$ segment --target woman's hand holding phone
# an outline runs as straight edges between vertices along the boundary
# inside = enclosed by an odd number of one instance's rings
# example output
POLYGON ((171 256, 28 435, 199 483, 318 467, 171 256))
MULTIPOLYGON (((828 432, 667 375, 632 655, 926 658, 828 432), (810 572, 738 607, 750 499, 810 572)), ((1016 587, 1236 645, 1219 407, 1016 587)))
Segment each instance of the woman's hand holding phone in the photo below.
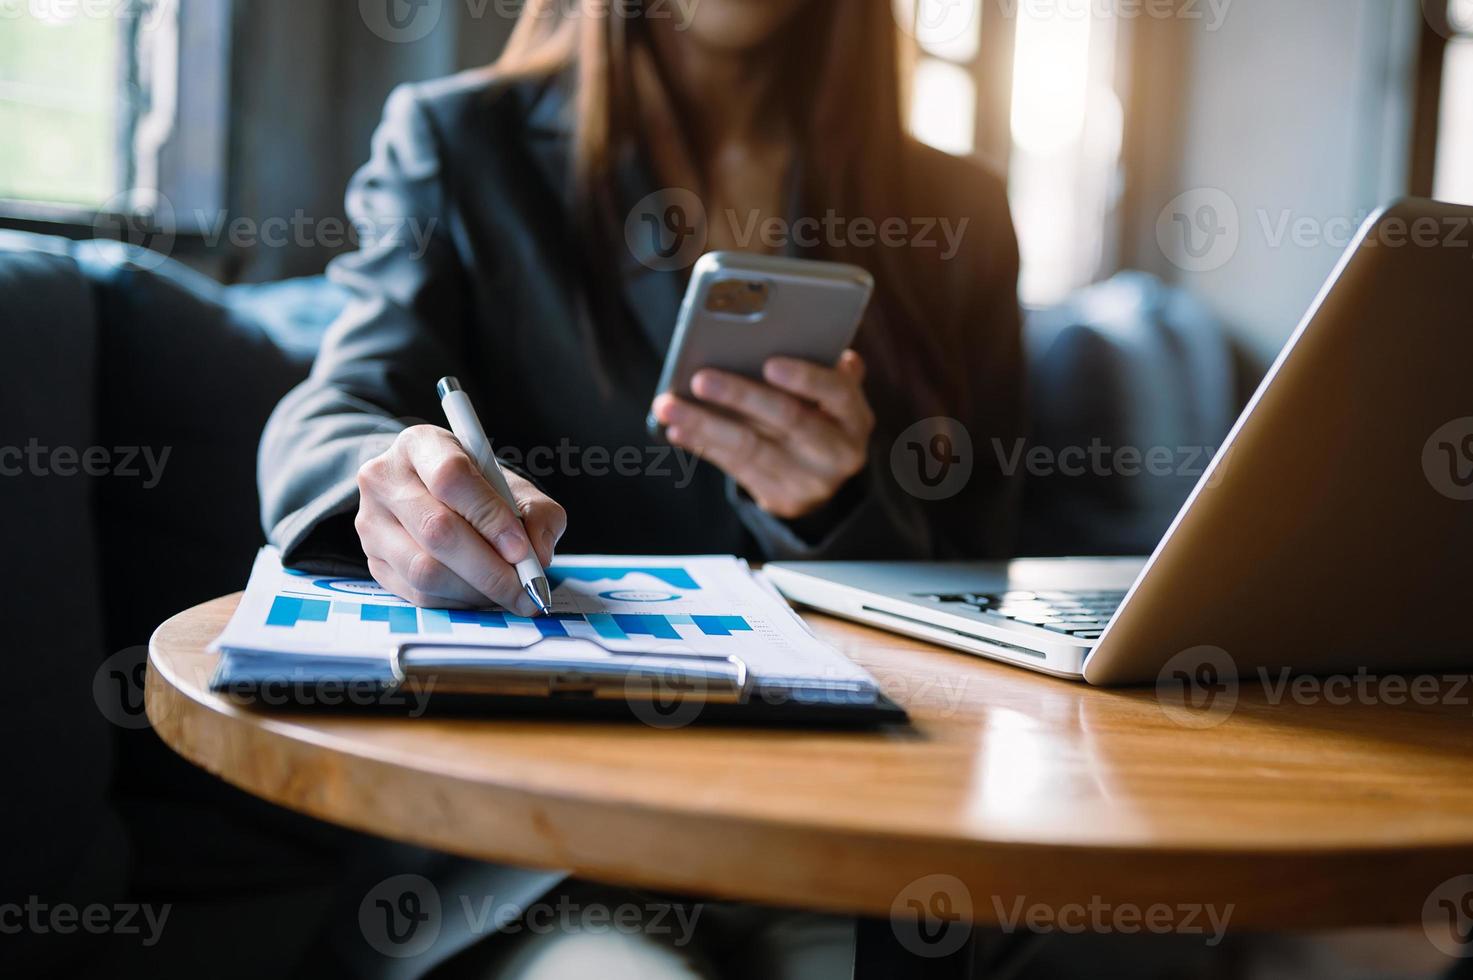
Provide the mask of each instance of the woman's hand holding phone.
POLYGON ((490 485, 451 431, 423 424, 402 431, 388 451, 364 464, 359 471, 360 505, 355 524, 372 574, 381 585, 415 605, 436 608, 478 608, 492 602, 525 616, 536 611, 523 589, 515 565, 532 551, 546 568, 568 524, 565 510, 516 473, 505 474, 522 521, 490 485))
POLYGON ((863 390, 865 365, 857 353, 847 349, 833 369, 790 358, 773 358, 765 363, 762 374, 766 384, 726 372, 706 368, 694 376, 690 387, 699 399, 726 410, 723 414, 668 393, 655 399, 654 413, 672 444, 698 454, 729 474, 764 510, 786 521, 810 515, 830 501, 866 464, 876 419, 863 390))

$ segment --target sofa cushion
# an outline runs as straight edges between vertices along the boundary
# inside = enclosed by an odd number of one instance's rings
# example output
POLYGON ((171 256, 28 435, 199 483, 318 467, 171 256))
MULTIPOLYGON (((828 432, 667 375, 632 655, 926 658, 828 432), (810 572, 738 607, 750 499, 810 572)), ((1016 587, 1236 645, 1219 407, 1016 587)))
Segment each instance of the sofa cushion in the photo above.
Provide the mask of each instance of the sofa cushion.
POLYGON ((1031 315, 1026 333, 1033 435, 1025 446, 1004 448, 1026 472, 1023 552, 1032 555, 1133 555, 1150 553, 1169 526, 1230 429, 1239 408, 1239 361, 1217 317, 1189 295, 1142 273, 1125 273, 1081 291, 1064 304, 1031 315))
MULTIPOLYGON (((0 823, 7 857, 0 864, 0 895, 49 903, 114 900, 121 895, 129 856, 110 797, 114 729, 94 698, 94 683, 104 652, 102 570, 97 558, 96 480, 81 471, 82 453, 99 442, 96 396, 100 356, 93 296, 75 263, 63 253, 30 247, 22 236, 0 233, 0 398, 0 510, 5 522, 5 560, 0 562, 0 595, 4 595, 7 699, 0 726, 7 749, 5 805, 0 823)), ((21 972, 65 953, 64 937, 28 934, 7 937, 7 968, 21 972)))

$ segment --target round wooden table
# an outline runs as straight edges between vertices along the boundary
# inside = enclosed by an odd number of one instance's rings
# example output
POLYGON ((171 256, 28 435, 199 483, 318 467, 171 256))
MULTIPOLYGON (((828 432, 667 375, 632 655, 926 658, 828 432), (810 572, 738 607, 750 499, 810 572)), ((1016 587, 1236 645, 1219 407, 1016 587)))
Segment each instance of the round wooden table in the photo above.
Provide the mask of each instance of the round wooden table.
POLYGON ((1233 929, 1293 929, 1418 923, 1438 886, 1473 869, 1473 686, 1436 704, 1296 702, 1256 682, 1243 684, 1235 710, 1215 727, 1192 728, 1175 721, 1151 689, 1114 691, 1056 680, 823 617, 808 617, 818 634, 864 665, 913 716, 914 726, 864 732, 696 727, 667 731, 631 723, 532 720, 395 718, 265 711, 242 707, 206 689, 215 658, 204 651, 235 608, 228 596, 183 612, 160 627, 151 642, 146 711, 158 733, 176 752, 240 788, 288 808, 378 835, 487 861, 561 869, 595 881, 869 916, 889 916, 923 888, 944 892, 947 906, 979 923, 1004 923, 1020 909, 1059 909, 1074 903, 1135 907, 1232 906, 1233 929))

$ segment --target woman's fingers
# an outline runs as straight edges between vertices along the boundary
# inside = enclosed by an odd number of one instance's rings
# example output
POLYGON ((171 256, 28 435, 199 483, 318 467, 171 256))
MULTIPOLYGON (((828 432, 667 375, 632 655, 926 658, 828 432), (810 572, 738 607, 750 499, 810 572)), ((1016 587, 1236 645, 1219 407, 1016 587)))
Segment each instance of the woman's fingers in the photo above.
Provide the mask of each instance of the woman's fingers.
POLYGON ((852 351, 845 351, 836 368, 827 368, 793 358, 773 358, 764 365, 763 374, 765 380, 774 387, 815 403, 853 437, 867 441, 874 427, 875 418, 863 392, 864 364, 859 355, 852 351))
POLYGON ((842 478, 850 477, 864 465, 864 447, 856 444, 849 434, 833 420, 807 402, 774 387, 721 371, 703 370, 694 377, 692 387, 695 394, 703 400, 723 407, 756 423, 776 441, 790 445, 795 453, 808 466, 842 478))
POLYGON ((552 564, 557 544, 567 529, 568 519, 565 509, 543 493, 529 481, 515 473, 507 472, 506 476, 537 558, 544 568, 552 564))
POLYGON ((449 432, 435 427, 423 426, 407 430, 404 437, 406 457, 430 495, 462 518, 510 564, 518 563, 531 553, 530 541, 516 513, 487 482, 479 467, 449 432))
MULTIPOLYGON (((520 585, 513 563, 529 553, 526 537, 510 508, 487 484, 452 437, 445 433, 453 447, 443 445, 444 439, 407 429, 388 452, 361 467, 358 478, 362 498, 383 507, 428 558, 439 563, 490 601, 528 616, 536 610, 520 585), (488 542, 487 534, 496 535, 504 544, 511 526, 517 532, 520 548, 506 547, 512 559, 488 542), (436 490, 454 499, 454 508, 438 497, 436 490), (420 476, 425 471, 434 483, 433 488, 420 476), (464 513, 470 513, 476 522, 474 526, 464 513), (478 479, 485 495, 475 486, 478 479)), ((431 574, 384 555, 377 556, 391 565, 399 583, 413 589, 415 574, 431 574)))
POLYGON ((371 570, 381 585, 415 605, 433 608, 470 608, 484 604, 486 597, 437 560, 421 550, 392 514, 372 500, 364 499, 355 522, 371 570))
POLYGON ((762 508, 783 519, 793 519, 811 512, 830 498, 838 486, 834 481, 803 465, 799 460, 759 434, 749 425, 726 418, 714 412, 669 396, 662 396, 656 407, 657 416, 666 426, 667 438, 674 444, 691 451, 722 469, 747 491, 762 508))

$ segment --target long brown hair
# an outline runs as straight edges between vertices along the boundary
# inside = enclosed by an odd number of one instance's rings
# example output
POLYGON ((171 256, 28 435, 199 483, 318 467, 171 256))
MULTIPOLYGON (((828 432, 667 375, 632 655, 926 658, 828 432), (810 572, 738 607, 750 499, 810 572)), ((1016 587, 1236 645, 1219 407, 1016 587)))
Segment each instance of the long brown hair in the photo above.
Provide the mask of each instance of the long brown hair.
MULTIPOLYGON (((909 146, 902 119, 902 63, 909 61, 889 0, 808 0, 775 43, 814 45, 818 51, 778 59, 793 132, 800 135, 803 183, 799 189, 805 214, 881 220, 914 215, 909 146)), ((491 70, 499 77, 537 78, 570 72, 575 85, 575 129, 571 178, 579 212, 575 217, 587 256, 604 255, 622 237, 623 223, 615 196, 614 166, 622 153, 640 144, 640 122, 633 75, 636 46, 649 44, 645 17, 610 11, 608 0, 527 0, 506 48, 491 70)), ((866 266, 877 281, 875 304, 883 330, 867 325, 857 343, 875 375, 887 378, 891 390, 907 392, 915 411, 965 412, 969 393, 966 378, 956 376, 957 359, 946 355, 959 329, 956 309, 944 309, 937 257, 930 250, 892 247, 860 248, 847 241, 822 245, 816 257, 866 266)), ((595 280, 610 274, 606 263, 590 262, 586 271, 595 280)), ((589 336, 596 349, 617 343, 618 338, 589 336)))

